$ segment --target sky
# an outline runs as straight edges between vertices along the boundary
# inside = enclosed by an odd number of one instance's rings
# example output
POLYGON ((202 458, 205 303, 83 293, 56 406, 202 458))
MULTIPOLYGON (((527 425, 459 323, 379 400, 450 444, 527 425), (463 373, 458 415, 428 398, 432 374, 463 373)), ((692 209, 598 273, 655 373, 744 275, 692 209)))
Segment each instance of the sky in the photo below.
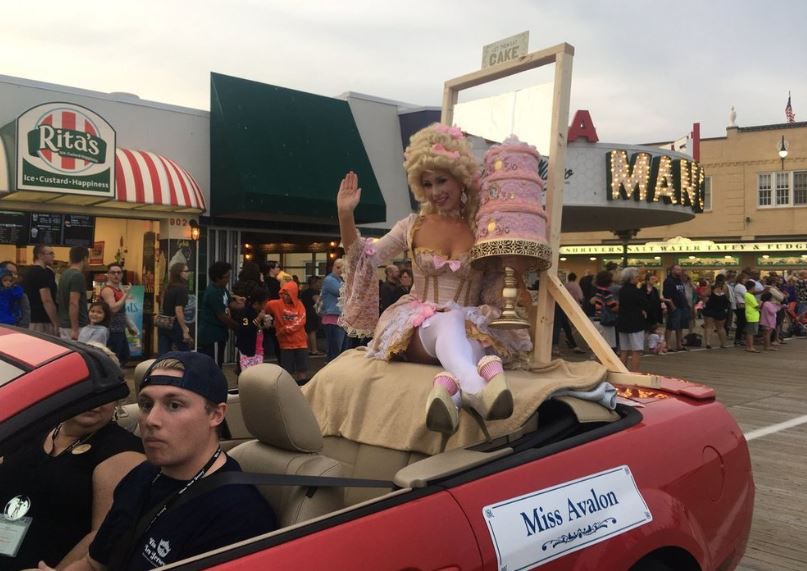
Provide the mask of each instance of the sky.
MULTIPOLYGON (((481 68, 482 46, 528 30, 530 52, 566 41, 575 47, 570 111, 589 109, 602 142, 639 143, 677 139, 690 131, 693 122, 700 122, 702 137, 724 136, 730 107, 735 105, 739 127, 785 122, 784 109, 790 89, 796 120, 807 120, 807 36, 800 27, 807 16, 807 3, 799 1, 697 0, 660 1, 597 0, 412 0, 394 3, 381 0, 142 0, 136 1, 105 0, 16 2, 0 0, 3 32, 0 36, 0 74, 106 92, 130 92, 148 100, 209 110, 209 73, 216 72, 327 96, 352 91, 418 105, 440 106, 444 82, 481 68)), ((531 72, 463 95, 472 98, 523 88, 551 80, 550 72, 531 72)))

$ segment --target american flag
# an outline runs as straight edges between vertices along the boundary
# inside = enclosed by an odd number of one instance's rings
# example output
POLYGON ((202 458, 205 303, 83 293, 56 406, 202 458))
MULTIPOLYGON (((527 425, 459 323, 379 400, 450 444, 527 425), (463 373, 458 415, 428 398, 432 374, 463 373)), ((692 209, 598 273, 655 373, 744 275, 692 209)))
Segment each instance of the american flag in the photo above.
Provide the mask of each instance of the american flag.
POLYGON ((786 118, 788 123, 795 123, 795 115, 793 112, 790 93, 789 92, 787 103, 785 109, 786 118))

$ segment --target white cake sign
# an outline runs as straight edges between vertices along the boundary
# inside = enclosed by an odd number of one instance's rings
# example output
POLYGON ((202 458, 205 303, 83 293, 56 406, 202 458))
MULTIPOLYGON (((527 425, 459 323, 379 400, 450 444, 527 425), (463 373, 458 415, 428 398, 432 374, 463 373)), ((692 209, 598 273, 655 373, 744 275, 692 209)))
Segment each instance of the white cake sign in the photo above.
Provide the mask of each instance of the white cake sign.
POLYGON ((483 512, 495 549, 500 570, 510 570, 532 568, 626 532, 652 521, 652 515, 638 489, 628 466, 625 465, 484 507, 483 512))

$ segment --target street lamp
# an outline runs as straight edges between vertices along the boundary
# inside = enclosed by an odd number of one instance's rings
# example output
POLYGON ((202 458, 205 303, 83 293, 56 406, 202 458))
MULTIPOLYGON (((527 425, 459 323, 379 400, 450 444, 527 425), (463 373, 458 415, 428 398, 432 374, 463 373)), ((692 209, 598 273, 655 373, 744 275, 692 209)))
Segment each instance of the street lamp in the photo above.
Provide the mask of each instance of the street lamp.
POLYGON ((785 140, 783 135, 782 135, 780 144, 778 149, 778 153, 781 160, 781 166, 782 164, 781 170, 784 171, 784 162, 788 154, 788 146, 785 140))
POLYGON ((189 222, 190 232, 190 236, 192 241, 198 241, 200 236, 200 229, 199 225, 197 221, 192 218, 189 222))

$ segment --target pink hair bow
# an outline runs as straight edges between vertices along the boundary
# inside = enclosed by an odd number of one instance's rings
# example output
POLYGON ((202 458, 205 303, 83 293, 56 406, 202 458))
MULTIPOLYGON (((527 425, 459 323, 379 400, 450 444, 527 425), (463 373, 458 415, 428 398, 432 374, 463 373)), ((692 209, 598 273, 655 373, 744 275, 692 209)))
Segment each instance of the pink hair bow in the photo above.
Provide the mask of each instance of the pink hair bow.
POLYGON ((457 272, 461 267, 463 263, 459 260, 450 260, 436 253, 433 257, 433 261, 435 269, 440 269, 447 264, 452 272, 457 272))
POLYGON ((443 145, 438 143, 432 146, 432 151, 437 154, 443 155, 453 159, 457 159, 460 158, 460 153, 457 151, 448 151, 443 145))
POLYGON ((436 132, 444 133, 449 135, 455 139, 463 139, 463 134, 461 129, 455 126, 451 127, 443 124, 439 124, 434 127, 436 132))

